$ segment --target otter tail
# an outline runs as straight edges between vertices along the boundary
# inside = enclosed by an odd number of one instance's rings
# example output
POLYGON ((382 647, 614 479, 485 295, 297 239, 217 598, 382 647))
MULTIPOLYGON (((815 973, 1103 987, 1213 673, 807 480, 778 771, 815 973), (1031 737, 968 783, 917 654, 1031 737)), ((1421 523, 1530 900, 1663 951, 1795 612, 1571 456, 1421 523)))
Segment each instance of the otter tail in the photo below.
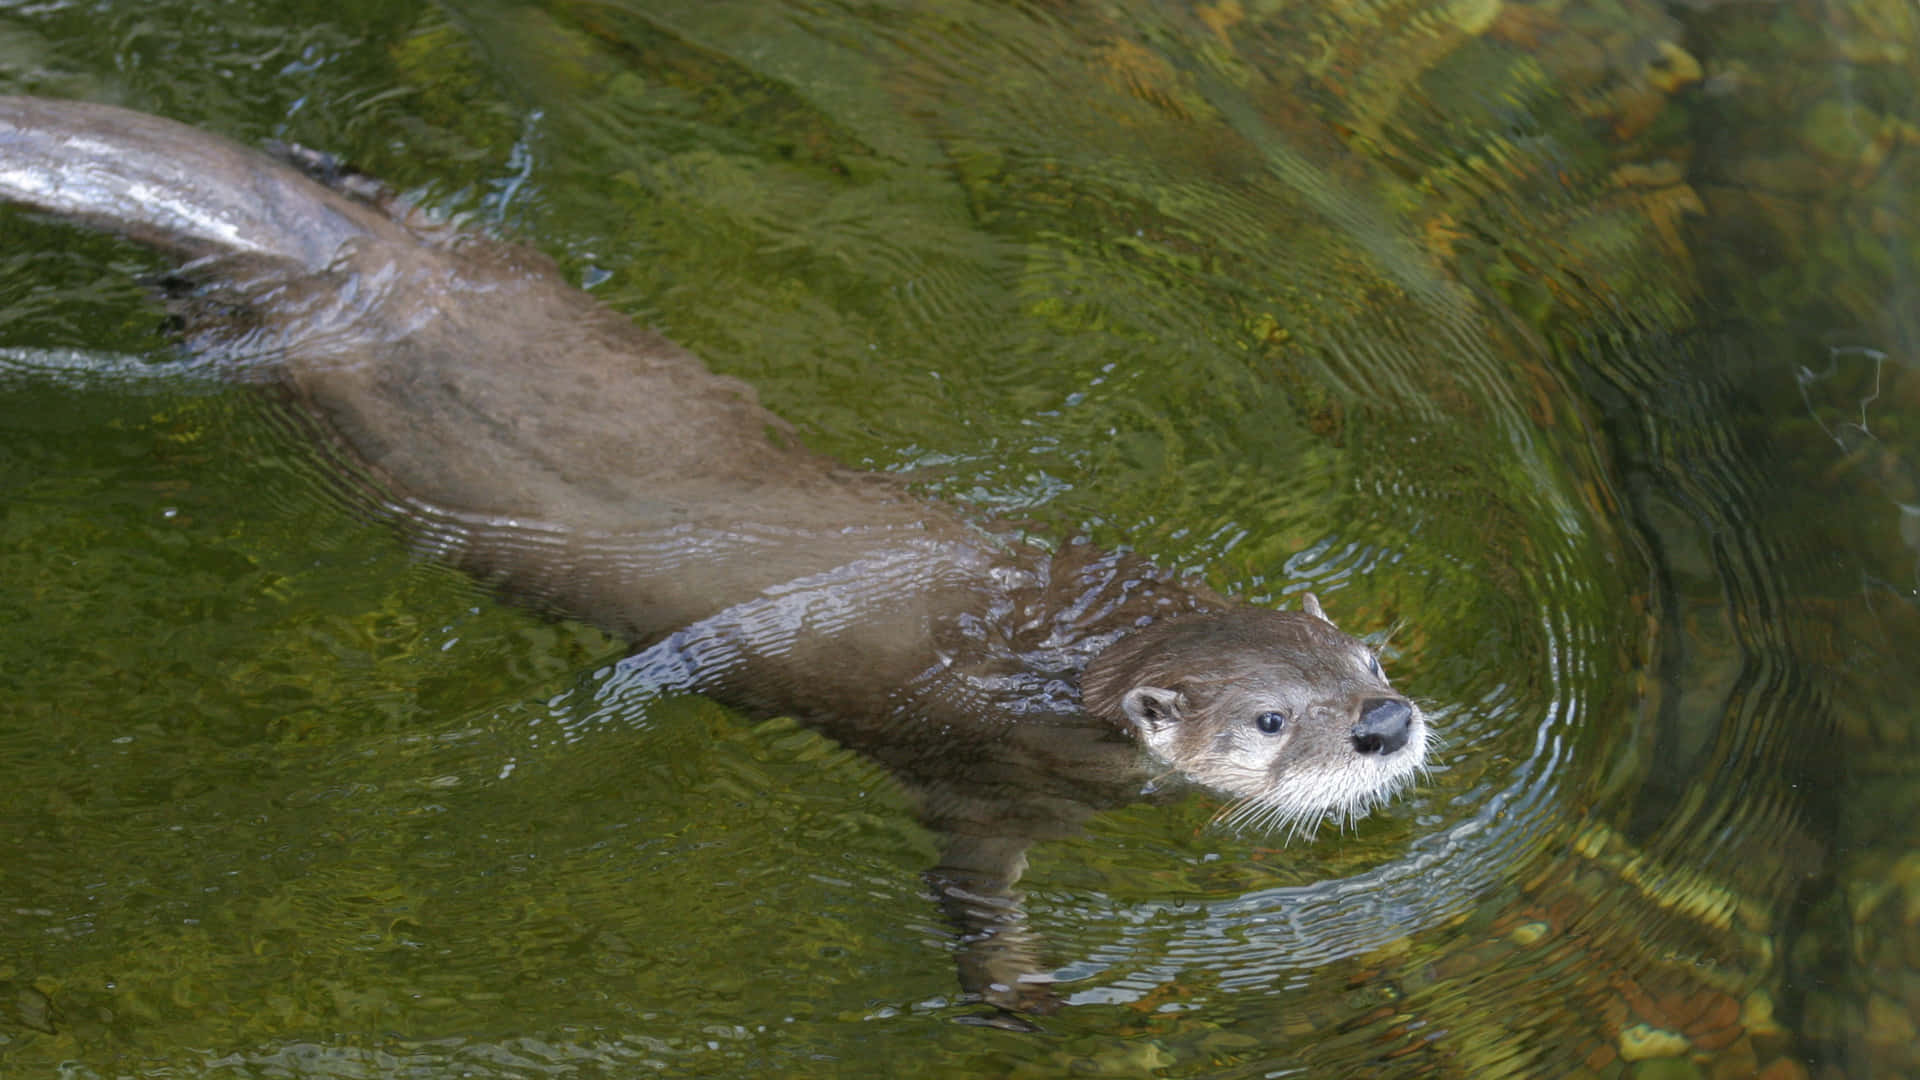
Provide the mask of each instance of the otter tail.
POLYGON ((350 240, 389 239, 399 228, 378 212, 329 189, 257 151, 178 123, 106 105, 0 96, 0 199, 129 236, 133 240, 189 258, 239 256, 290 262, 310 271, 323 270, 350 240))

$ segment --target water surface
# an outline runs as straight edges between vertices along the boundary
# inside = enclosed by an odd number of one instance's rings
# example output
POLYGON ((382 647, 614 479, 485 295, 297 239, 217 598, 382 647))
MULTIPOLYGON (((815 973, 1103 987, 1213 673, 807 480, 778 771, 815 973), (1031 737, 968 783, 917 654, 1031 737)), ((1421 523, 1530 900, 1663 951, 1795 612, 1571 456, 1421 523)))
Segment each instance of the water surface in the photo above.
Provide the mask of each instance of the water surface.
POLYGON ((210 379, 147 286, 167 265, 125 244, 12 213, 0 218, 0 692, 1 835, 0 1061, 10 1076, 929 1075, 1620 1075, 1644 1061, 1700 1075, 1913 1069, 1913 791, 1912 319, 1916 27, 1868 3, 1811 25, 1775 5, 1259 5, 683 3, 197 4, 0 6, 4 89, 117 101, 255 142, 289 138, 338 153, 441 213, 541 248, 599 297, 749 381, 820 450, 1051 536, 1130 545, 1252 602, 1290 606, 1312 589, 1345 628, 1388 642, 1389 670, 1430 709, 1443 742, 1431 780, 1361 824, 1304 841, 1216 831, 1205 797, 1121 810, 1037 851, 1023 887, 1071 1002, 1037 1038, 961 1024, 948 936, 921 878, 937 847, 878 768, 787 722, 750 723, 694 698, 625 710, 563 739, 563 721, 601 709, 621 641, 506 605, 343 503, 305 429, 272 394, 210 379))

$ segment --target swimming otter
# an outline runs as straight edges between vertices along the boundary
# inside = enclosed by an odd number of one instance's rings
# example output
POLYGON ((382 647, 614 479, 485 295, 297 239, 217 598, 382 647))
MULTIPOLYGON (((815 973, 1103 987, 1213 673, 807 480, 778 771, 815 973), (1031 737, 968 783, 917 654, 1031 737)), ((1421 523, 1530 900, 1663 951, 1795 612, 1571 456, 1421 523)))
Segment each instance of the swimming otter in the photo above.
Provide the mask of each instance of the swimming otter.
POLYGON ((1134 556, 1075 542, 1054 551, 812 453, 739 382, 714 375, 687 351, 594 303, 537 254, 397 214, 319 183, 284 163, 174 122, 95 104, 0 98, 0 198, 133 237, 189 260, 184 272, 253 317, 239 329, 219 318, 196 326, 202 345, 241 374, 269 377, 318 420, 356 489, 427 552, 496 585, 508 596, 594 622, 637 643, 609 695, 695 691, 755 715, 792 715, 883 763, 920 797, 922 819, 947 837, 933 881, 968 943, 960 952, 964 987, 1000 1008, 1045 1009, 1052 1001, 1011 893, 1031 842, 1071 830, 1092 809, 1133 801, 1178 775, 1232 799, 1225 816, 1254 825, 1308 828, 1325 816, 1357 816, 1410 781, 1424 761, 1428 728, 1419 708, 1390 688, 1371 649, 1336 629, 1310 595, 1300 613, 1243 608, 1134 556))

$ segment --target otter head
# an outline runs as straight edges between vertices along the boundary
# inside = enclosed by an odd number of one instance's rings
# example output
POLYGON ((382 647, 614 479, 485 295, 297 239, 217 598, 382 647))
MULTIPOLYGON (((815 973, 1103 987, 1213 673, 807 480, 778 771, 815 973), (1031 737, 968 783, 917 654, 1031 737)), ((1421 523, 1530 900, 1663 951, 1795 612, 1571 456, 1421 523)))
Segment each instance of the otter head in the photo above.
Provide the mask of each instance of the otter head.
POLYGON ((1390 687, 1372 648, 1335 628, 1310 593, 1299 613, 1250 608, 1172 618, 1137 630, 1106 649, 1089 664, 1082 679, 1083 703, 1088 712, 1130 729, 1150 753, 1192 781, 1237 800, 1221 815, 1229 821, 1266 829, 1286 827, 1310 832, 1323 817, 1358 818, 1402 787, 1425 765, 1428 728, 1420 709, 1390 687))

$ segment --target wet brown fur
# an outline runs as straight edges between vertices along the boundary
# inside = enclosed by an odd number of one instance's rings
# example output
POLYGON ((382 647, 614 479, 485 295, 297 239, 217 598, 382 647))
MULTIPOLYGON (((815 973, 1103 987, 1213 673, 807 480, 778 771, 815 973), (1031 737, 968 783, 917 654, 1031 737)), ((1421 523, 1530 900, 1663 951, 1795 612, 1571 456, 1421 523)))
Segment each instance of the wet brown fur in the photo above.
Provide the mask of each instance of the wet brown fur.
POLYGON ((465 569, 515 599, 586 619, 636 643, 627 683, 643 691, 703 693, 755 714, 791 714, 884 763, 922 798, 924 820, 949 838, 933 881, 970 942, 960 958, 968 989, 1007 1008, 1038 1008, 1051 1001, 1010 893, 1031 841, 1070 830, 1089 810, 1133 799, 1169 767, 1186 772, 1244 718, 1210 711, 1228 688, 1279 677, 1328 707, 1316 767, 1335 768, 1351 704, 1355 642, 1315 616, 1243 609, 1136 556, 1070 543, 1055 551, 807 451, 743 383, 715 375, 683 348, 595 303, 534 252, 390 215, 229 141, 165 120, 99 105, 0 97, 0 198, 134 237, 192 261, 186 270, 253 313, 244 328, 206 323, 194 329, 249 377, 278 383, 316 420, 379 509, 425 553, 465 569), (1130 688, 1165 685, 1196 699, 1185 736, 1146 753, 1122 703, 1130 688), (1076 683, 1086 667, 1084 710, 1076 683))

